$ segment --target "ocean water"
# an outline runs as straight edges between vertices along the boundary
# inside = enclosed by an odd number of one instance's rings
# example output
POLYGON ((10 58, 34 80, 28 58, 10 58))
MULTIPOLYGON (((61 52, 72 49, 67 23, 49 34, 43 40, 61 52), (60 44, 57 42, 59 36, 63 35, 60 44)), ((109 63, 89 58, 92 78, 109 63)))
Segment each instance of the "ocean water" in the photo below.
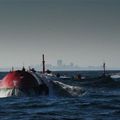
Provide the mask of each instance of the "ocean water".
MULTIPOLYGON (((103 86, 94 87, 87 85, 82 85, 80 81, 76 81, 72 79, 68 79, 70 80, 63 80, 61 81, 71 85, 81 86, 85 89, 86 93, 79 96, 74 97, 62 96, 49 96, 29 97, 17 97, 1 98, 0 101, 0 120, 120 120, 120 87, 110 86, 109 85, 103 86)), ((77 74, 80 73, 83 75, 89 76, 91 77, 95 77, 101 74, 101 71, 87 71, 75 72, 69 71, 71 72, 61 72, 59 73, 63 75, 65 74, 69 76, 72 76, 77 74)), ((7 73, 0 73, 0 78, 1 78, 7 73)), ((119 71, 109 71, 110 73, 114 73, 119 71)))

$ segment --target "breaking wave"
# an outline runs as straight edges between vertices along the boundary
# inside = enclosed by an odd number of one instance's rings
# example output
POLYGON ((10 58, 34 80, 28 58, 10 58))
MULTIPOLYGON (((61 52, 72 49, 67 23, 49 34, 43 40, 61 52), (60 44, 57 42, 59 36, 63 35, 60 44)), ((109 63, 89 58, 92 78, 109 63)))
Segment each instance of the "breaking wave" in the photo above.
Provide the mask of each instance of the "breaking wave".
POLYGON ((75 97, 83 95, 85 93, 85 89, 81 87, 68 85, 58 81, 53 81, 52 84, 53 82, 53 86, 52 87, 55 95, 60 96, 68 96, 71 97, 69 96, 75 97))

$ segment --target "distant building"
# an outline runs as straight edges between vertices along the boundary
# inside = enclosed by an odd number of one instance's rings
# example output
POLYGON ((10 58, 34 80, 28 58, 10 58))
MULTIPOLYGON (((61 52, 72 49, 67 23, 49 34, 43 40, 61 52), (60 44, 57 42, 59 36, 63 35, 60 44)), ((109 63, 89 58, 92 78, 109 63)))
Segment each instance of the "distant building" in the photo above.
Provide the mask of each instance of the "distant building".
POLYGON ((59 67, 63 65, 62 60, 57 60, 57 66, 59 66, 59 67))
POLYGON ((74 63, 72 61, 70 64, 70 67, 74 67, 74 63))

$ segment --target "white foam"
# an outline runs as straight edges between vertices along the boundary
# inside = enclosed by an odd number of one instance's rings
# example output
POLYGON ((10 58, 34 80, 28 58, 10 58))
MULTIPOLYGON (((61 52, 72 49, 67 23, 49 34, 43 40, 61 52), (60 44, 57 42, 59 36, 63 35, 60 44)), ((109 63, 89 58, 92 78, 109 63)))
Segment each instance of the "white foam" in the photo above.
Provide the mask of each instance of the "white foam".
POLYGON ((61 91, 64 90, 63 92, 65 92, 72 96, 81 96, 84 92, 85 94, 85 90, 81 87, 68 85, 58 81, 53 81, 53 83, 56 87, 57 88, 59 89, 59 92, 61 88, 61 91))

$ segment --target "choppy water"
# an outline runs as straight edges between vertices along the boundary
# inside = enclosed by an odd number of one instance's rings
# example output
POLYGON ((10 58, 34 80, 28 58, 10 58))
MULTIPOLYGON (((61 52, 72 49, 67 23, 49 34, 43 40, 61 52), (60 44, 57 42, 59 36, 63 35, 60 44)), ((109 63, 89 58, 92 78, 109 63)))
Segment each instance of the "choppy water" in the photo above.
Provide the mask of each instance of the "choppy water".
MULTIPOLYGON (((94 88, 90 86, 84 86, 85 90, 86 90, 86 94, 83 95, 78 97, 58 97, 53 96, 45 97, 46 96, 38 97, 19 97, 1 98, 0 101, 0 120, 49 120, 120 120, 120 88, 118 87, 96 87, 94 88)), ((77 82, 69 79, 68 83, 72 85, 75 84, 79 86, 81 86, 78 80, 77 82)), ((91 75, 93 76, 97 74, 97 72, 83 72, 84 74, 91 75)), ((68 72, 64 74, 66 74, 70 75, 74 73, 72 72, 68 72)))

